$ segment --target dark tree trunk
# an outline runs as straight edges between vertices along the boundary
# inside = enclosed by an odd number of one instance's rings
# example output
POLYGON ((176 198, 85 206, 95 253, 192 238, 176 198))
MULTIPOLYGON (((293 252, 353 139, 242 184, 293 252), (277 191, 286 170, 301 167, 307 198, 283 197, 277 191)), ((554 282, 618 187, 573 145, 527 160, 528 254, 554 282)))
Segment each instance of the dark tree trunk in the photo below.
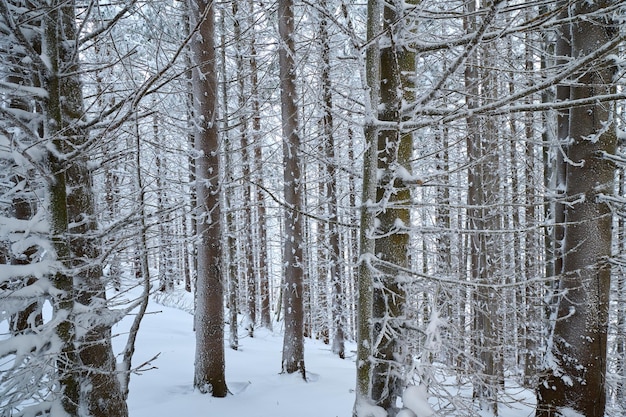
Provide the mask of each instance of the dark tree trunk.
POLYGON ((199 213, 202 217, 196 222, 199 238, 195 320, 196 338, 196 350, 194 387, 203 393, 210 393, 215 397, 225 397, 228 392, 225 377, 223 281, 221 243, 221 219, 219 194, 220 160, 217 121, 217 75, 215 58, 214 7, 212 0, 191 0, 190 10, 193 24, 197 25, 198 31, 192 38, 191 44, 193 71, 193 87, 196 121, 195 148, 201 155, 196 159, 197 193, 199 213))
POLYGON ((285 328, 282 361, 282 371, 288 373, 300 372, 306 380, 304 357, 303 324, 304 319, 303 302, 303 280, 304 274, 303 245, 302 202, 303 179, 300 166, 300 142, 295 77, 294 6, 292 0, 279 0, 278 5, 279 32, 280 38, 279 58, 280 76, 284 173, 284 197, 286 205, 284 216, 284 247, 285 281, 283 296, 285 328))
MULTIPOLYGON (((52 143, 57 152, 68 157, 60 158, 53 152, 49 157, 54 180, 51 187, 51 223, 57 255, 71 273, 57 273, 54 277, 55 284, 67 293, 55 307, 69 312, 68 320, 60 324, 57 332, 64 344, 63 351, 64 357, 61 361, 61 385, 64 391, 63 408, 70 415, 79 415, 84 410, 94 417, 115 416, 127 416, 128 412, 115 370, 116 363, 111 344, 111 328, 115 322, 102 321, 81 330, 82 336, 77 335, 73 319, 80 320, 83 314, 94 314, 107 318, 105 293, 101 268, 97 262, 99 244, 94 236, 96 228, 94 195, 85 146, 89 135, 77 125, 84 112, 75 40, 76 36, 74 2, 59 1, 53 3, 45 18, 45 41, 51 69, 47 84, 48 96, 46 104, 47 116, 46 134, 53 139, 52 143), (73 310, 76 303, 91 308, 88 313, 73 310)), ((81 323, 90 323, 87 317, 81 323)))

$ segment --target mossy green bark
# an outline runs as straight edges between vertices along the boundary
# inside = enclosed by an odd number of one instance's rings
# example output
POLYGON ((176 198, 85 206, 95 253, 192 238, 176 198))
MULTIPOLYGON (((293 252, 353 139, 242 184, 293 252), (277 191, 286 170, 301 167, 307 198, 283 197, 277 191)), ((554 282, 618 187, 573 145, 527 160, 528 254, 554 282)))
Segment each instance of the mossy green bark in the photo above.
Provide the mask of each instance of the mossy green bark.
POLYGON ((105 317, 104 311, 92 311, 88 313, 77 313, 75 307, 77 303, 87 307, 106 310, 105 293, 100 266, 97 261, 99 245, 95 236, 95 207, 91 174, 88 168, 88 132, 79 126, 84 112, 79 70, 75 24, 74 1, 52 1, 44 16, 44 45, 51 66, 48 70, 46 87, 48 94, 44 107, 47 115, 44 131, 52 149, 48 159, 50 171, 49 206, 52 238, 57 257, 62 267, 53 277, 54 285, 64 293, 56 300, 54 308, 64 319, 57 328, 57 335, 63 343, 62 354, 58 364, 64 411, 71 416, 78 416, 84 413, 96 417, 126 417, 128 413, 115 371, 116 364, 111 345, 111 327, 114 323, 105 321, 83 329, 78 336, 75 322, 79 314, 91 314, 105 317))

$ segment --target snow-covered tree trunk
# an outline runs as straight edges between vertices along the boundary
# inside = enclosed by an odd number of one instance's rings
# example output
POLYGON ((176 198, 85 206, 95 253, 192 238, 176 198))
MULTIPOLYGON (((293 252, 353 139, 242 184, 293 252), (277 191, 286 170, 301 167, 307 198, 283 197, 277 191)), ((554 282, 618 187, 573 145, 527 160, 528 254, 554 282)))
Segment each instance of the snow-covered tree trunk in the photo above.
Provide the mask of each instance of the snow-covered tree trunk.
POLYGON ((253 160, 251 149, 251 136, 249 130, 249 122, 250 118, 248 92, 249 92, 247 59, 245 59, 249 54, 248 39, 242 37, 243 32, 242 27, 247 20, 245 15, 247 3, 232 2, 233 33, 235 52, 235 71, 237 106, 236 112, 240 155, 241 180, 239 181, 242 193, 241 197, 242 211, 242 221, 238 228, 241 232, 237 236, 242 252, 243 257, 240 261, 246 288, 246 307, 247 321, 246 326, 249 336, 253 338, 257 320, 257 302, 258 298, 257 283, 257 276, 255 272, 255 261, 253 240, 254 236, 253 218, 254 198, 251 180, 251 167, 253 160))
MULTIPOLYGON (((316 214, 322 220, 315 222, 316 227, 315 236, 316 258, 312 270, 314 279, 311 283, 311 298, 312 332, 311 336, 327 344, 329 343, 330 329, 328 317, 329 307, 329 292, 328 294, 331 256, 329 249, 329 242, 330 232, 328 223, 324 220, 328 218, 328 211, 327 190, 330 185, 327 170, 328 164, 323 160, 318 162, 316 171, 320 173, 321 178, 317 179, 316 214)), ((329 143, 325 133, 324 121, 322 119, 319 133, 326 139, 319 143, 317 151, 320 155, 324 155, 325 146, 329 143)))
MULTIPOLYGON (((557 111, 556 121, 557 125, 557 149, 554 164, 553 181, 557 198, 554 205, 554 218, 553 255, 553 270, 554 276, 558 276, 563 272, 565 221, 565 194, 567 165, 564 155, 566 153, 569 137, 570 111, 567 109, 557 111)), ((565 22, 559 25, 555 46, 556 66, 566 65, 571 56, 571 39, 570 8, 566 0, 559 2, 562 11, 558 17, 565 22)), ((556 101, 564 101, 570 98, 570 84, 566 82, 557 84, 556 91, 556 101)), ((552 294, 556 290, 555 285, 551 285, 552 294)))
POLYGON ((251 34, 249 59, 252 130, 253 158, 253 169, 256 173, 253 177, 255 183, 254 187, 256 206, 256 223, 254 224, 256 240, 256 253, 258 258, 256 274, 259 285, 260 309, 260 325, 268 329, 272 329, 270 281, 267 254, 267 234, 265 192, 263 188, 263 155, 261 135, 261 109, 259 87, 259 71, 257 63, 257 53, 256 38, 257 34, 254 1, 248 0, 248 28, 251 34))
POLYGON ((198 30, 191 38, 194 110, 195 118, 195 148, 198 153, 196 161, 196 189, 200 216, 197 225, 199 238, 198 251, 198 273, 196 291, 196 309, 195 314, 196 348, 194 387, 203 393, 209 393, 216 397, 225 397, 228 392, 225 377, 224 340, 224 316, 222 258, 221 248, 222 244, 220 202, 220 160, 217 119, 217 69, 215 52, 214 3, 210 0, 190 0, 191 23, 198 30))
MULTIPOLYGON (((13 194, 7 216, 11 218, 28 222, 35 216, 37 209, 37 197, 28 184, 30 181, 28 169, 22 167, 10 158, 2 156, 2 168, 8 172, 2 174, 7 186, 16 190, 7 194, 13 194), (9 169, 6 168, 5 164, 9 164, 9 169), (17 193, 18 189, 23 189, 17 193)), ((41 308, 43 303, 41 300, 30 300, 30 304, 26 303, 23 308, 12 314, 9 320, 9 327, 11 334, 16 335, 28 332, 42 324, 41 308)), ((6 81, 9 85, 18 86, 32 87, 37 77, 32 74, 20 64, 26 57, 24 51, 15 51, 8 58, 4 70, 7 74, 6 81)), ((1 249, 4 253, 0 263, 15 265, 29 265, 37 258, 40 248, 36 245, 26 245, 20 249, 16 249, 10 238, 7 242, 2 242, 1 249)), ((7 109, 15 114, 20 122, 40 127, 42 123, 29 120, 35 109, 28 97, 20 94, 19 89, 15 88, 15 95, 7 94, 5 99, 7 109)), ((36 283, 36 279, 33 275, 20 278, 19 283, 14 280, 11 286, 3 282, 2 289, 17 289, 15 284, 21 288, 25 288, 36 283)), ((38 24, 37 19, 32 24, 38 24)), ((6 129, 3 123, 2 129, 6 129)))
POLYGON ((59 362, 61 370, 60 381, 63 391, 63 410, 71 415, 126 416, 128 412, 115 371, 116 364, 111 345, 111 327, 117 320, 107 309, 101 268, 97 260, 99 244, 94 233, 96 229, 94 199, 91 174, 88 168, 88 132, 79 126, 84 112, 78 62, 76 22, 74 2, 56 1, 50 4, 45 17, 44 48, 49 61, 49 72, 46 85, 48 93, 45 108, 47 116, 44 134, 51 139, 50 167, 53 177, 50 189, 50 209, 53 240, 58 259, 66 268, 54 275, 54 284, 64 292, 55 308, 67 312, 66 320, 58 326, 57 334, 63 342, 63 357, 59 362))
POLYGON ((297 101, 297 93, 295 83, 295 54, 294 5, 292 0, 278 0, 278 21, 280 41, 279 54, 283 152, 284 200, 286 204, 284 216, 284 263, 285 283, 283 291, 283 299, 285 328, 282 359, 282 371, 288 373, 300 372, 306 380, 304 356, 303 325, 304 320, 303 301, 303 284, 304 274, 303 241, 302 197, 303 177, 301 173, 301 150, 297 101))
MULTIPOLYGON (((535 127, 537 124, 534 113, 529 112, 524 115, 525 159, 525 176, 527 180, 525 184, 525 223, 526 227, 524 251, 524 273, 517 275, 525 278, 525 289, 522 295, 523 301, 520 306, 524 310, 519 319, 523 321, 524 386, 536 386, 539 343, 543 311, 541 302, 542 292, 541 284, 532 281, 541 275, 541 259, 545 252, 545 244, 542 240, 541 234, 536 230, 536 226, 540 221, 540 211, 541 203, 535 191, 541 187, 538 179, 542 177, 544 165, 536 162, 540 159, 537 155, 537 147, 533 144, 535 127)), ((534 62, 533 51, 541 47, 527 35, 525 50, 525 69, 529 74, 533 74, 534 62)), ((526 82, 529 87, 536 81, 530 77, 526 82)), ((525 101, 530 104, 534 98, 530 96, 525 101)), ((515 313, 516 318, 521 315, 515 313)), ((521 265, 521 261, 516 262, 521 265)))
MULTIPOLYGON (((615 343, 615 371, 618 376, 616 383, 615 392, 616 402, 622 405, 621 411, 626 412, 626 301, 626 266, 623 261, 615 267, 617 272, 615 280, 616 293, 614 297, 617 301, 617 310, 615 314, 615 328, 617 333, 615 343)), ((626 220, 623 216, 619 216, 617 223, 616 242, 617 251, 622 257, 626 250, 626 220)), ((626 196, 626 167, 621 166, 616 177, 619 196, 623 198, 626 196)), ((618 152, 623 150, 623 146, 620 146, 618 152)))
MULTIPOLYGON (((537 416, 547 417, 564 415, 568 409, 589 417, 604 417, 606 401, 606 377, 607 333, 611 267, 608 261, 611 255, 612 233, 612 213, 605 197, 612 196, 615 170, 614 164, 604 156, 615 154, 617 140, 611 106, 605 103, 596 103, 569 108, 569 141, 567 149, 566 197, 563 272, 559 285, 557 315, 546 361, 547 375, 539 384, 537 416)), ((608 13, 603 14, 603 9, 613 7, 618 2, 606 1, 572 3, 571 57, 575 59, 590 54, 615 39, 618 29, 608 13), (586 17, 592 13, 596 16, 592 19, 586 17)), ((570 85, 570 100, 585 99, 612 92, 615 67, 612 60, 597 60, 576 74, 576 82, 570 85)))
POLYGON ((375 342, 372 346, 373 363, 371 397, 376 404, 386 410, 396 409, 396 398, 400 398, 406 382, 402 379, 404 367, 410 361, 405 340, 403 327, 405 315, 407 275, 403 272, 409 267, 409 231, 411 226, 410 209, 411 194, 409 189, 413 143, 412 133, 401 132, 400 124, 403 120, 402 111, 402 101, 412 102, 414 98, 414 89, 415 56, 411 49, 409 36, 412 19, 405 21, 398 28, 392 23, 404 17, 409 3, 394 2, 383 5, 383 31, 385 35, 382 41, 380 56, 380 102, 378 119, 398 126, 379 129, 377 137, 377 167, 379 174, 376 192, 377 220, 375 251, 377 257, 376 266, 380 275, 374 280, 373 301, 373 338, 375 342))
MULTIPOLYGON (((186 111, 185 115, 187 119, 186 128, 187 146, 189 150, 188 163, 189 171, 188 175, 189 185, 189 211, 191 215, 185 217, 185 224, 186 236, 197 237, 197 221, 198 209, 196 189, 195 185, 196 175, 196 163, 194 155, 192 151, 195 147, 195 136, 194 131, 195 115, 193 89, 193 76, 190 46, 184 57, 186 87, 185 102, 186 111)), ((191 244, 187 244, 188 254, 190 258, 190 270, 185 272, 185 287, 186 291, 191 292, 195 288, 197 280, 197 246, 192 238, 191 244)), ((190 2, 186 1, 181 3, 182 13, 182 20, 184 31, 189 32, 193 30, 191 16, 190 2)))

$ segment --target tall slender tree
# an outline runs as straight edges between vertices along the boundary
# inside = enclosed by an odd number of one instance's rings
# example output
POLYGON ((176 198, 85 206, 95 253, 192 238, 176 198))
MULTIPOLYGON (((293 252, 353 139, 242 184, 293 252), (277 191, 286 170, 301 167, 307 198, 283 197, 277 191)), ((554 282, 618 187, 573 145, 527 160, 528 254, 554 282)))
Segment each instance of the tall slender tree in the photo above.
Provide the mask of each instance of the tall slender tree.
POLYGON ((320 24, 319 35, 321 43, 321 50, 322 66, 321 77, 323 100, 323 132, 325 167, 328 182, 326 186, 326 203, 329 222, 328 244, 329 256, 329 273, 331 281, 332 291, 331 312, 333 324, 332 349, 341 359, 345 357, 344 334, 345 320, 343 300, 344 296, 344 275, 342 267, 342 258, 339 241, 338 208, 338 180, 335 135, 336 135, 333 114, 334 109, 333 104, 331 68, 331 38, 328 27, 330 22, 326 14, 330 12, 328 2, 325 0, 319 3, 324 14, 320 17, 320 24))
POLYGON ((297 101, 295 55, 295 34, 294 5, 292 0, 278 0, 278 15, 280 44, 279 53, 283 154, 283 170, 285 208, 284 219, 284 229, 285 235, 283 253, 285 268, 285 281, 283 295, 285 329, 282 360, 282 371, 288 373, 300 372, 306 380, 304 354, 303 325, 304 321, 303 300, 303 287, 304 269, 303 248, 302 197, 303 177, 301 171, 301 150, 297 101))
POLYGON ((248 0, 248 30, 251 35, 249 41, 250 101, 250 115, 252 119, 250 136, 253 148, 252 177, 254 184, 253 188, 255 196, 256 222, 254 226, 256 241, 255 249, 257 257, 257 267, 255 272, 259 285, 260 307, 260 324, 267 329, 272 329, 270 280, 268 262, 265 190, 263 190, 263 156, 261 102, 261 86, 259 80, 258 56, 259 52, 256 39, 258 19, 254 0, 248 0))
POLYGON ((377 145, 378 127, 376 122, 379 99, 380 79, 380 69, 379 64, 380 54, 378 37, 380 30, 381 3, 377 0, 368 0, 367 7, 367 24, 366 31, 368 46, 365 51, 365 76, 363 81, 365 93, 365 112, 366 116, 364 128, 365 144, 363 167, 362 201, 360 211, 359 248, 359 258, 357 282, 357 309, 356 313, 357 347, 356 382, 355 402, 353 410, 353 417, 367 416, 372 402, 371 397, 372 365, 371 356, 373 339, 372 338, 371 323, 373 315, 373 283, 376 272, 373 263, 375 255, 375 241, 374 237, 376 220, 376 213, 373 207, 376 200, 377 166, 377 145))
MULTIPOLYGON (((604 416, 606 404, 606 370, 609 297, 611 285, 611 267, 608 261, 612 253, 612 213, 606 198, 614 193, 615 165, 605 156, 615 154, 617 142, 611 105, 593 101, 589 104, 569 108, 568 142, 566 162, 565 191, 568 202, 565 212, 563 270, 558 289, 556 315, 548 359, 548 374, 538 385, 537 417, 563 416, 568 408, 588 417, 604 416)), ((616 39, 617 27, 610 14, 602 12, 618 3, 608 0, 592 2, 574 2, 570 4, 572 20, 570 58, 576 58, 592 54, 601 46, 609 45, 616 39), (592 14, 597 18, 591 19, 587 17, 592 14)), ((613 78, 616 68, 611 59, 598 59, 580 70, 570 88, 570 100, 583 100, 614 91, 613 78)))
POLYGON ((190 0, 190 9, 192 25, 197 32, 191 37, 192 65, 192 78, 195 121, 195 148, 199 154, 195 166, 197 199, 201 215, 196 226, 199 235, 198 256, 198 275, 196 289, 197 300, 195 313, 196 349, 194 387, 204 393, 209 393, 216 397, 225 397, 228 392, 225 377, 223 282, 221 249, 222 245, 220 203, 220 160, 217 119, 217 69, 215 51, 214 4, 213 0, 190 0))

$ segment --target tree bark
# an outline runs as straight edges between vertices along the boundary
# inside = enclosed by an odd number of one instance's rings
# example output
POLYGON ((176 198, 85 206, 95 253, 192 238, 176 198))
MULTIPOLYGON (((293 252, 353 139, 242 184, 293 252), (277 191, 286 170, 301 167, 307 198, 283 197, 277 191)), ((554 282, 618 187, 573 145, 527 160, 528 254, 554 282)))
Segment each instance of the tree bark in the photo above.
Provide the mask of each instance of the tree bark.
POLYGON ((93 234, 96 229, 94 196, 86 151, 88 133, 77 125, 84 112, 78 61, 74 7, 74 2, 56 1, 51 4, 45 19, 45 42, 51 70, 47 82, 48 97, 46 104, 47 118, 46 135, 52 138, 52 144, 56 152, 49 154, 50 166, 54 180, 51 186, 51 219, 53 238, 59 259, 71 274, 57 272, 53 280, 58 288, 67 291, 55 307, 68 312, 68 319, 59 325, 58 334, 64 344, 62 349, 65 356, 60 362, 63 394, 62 408, 72 416, 86 412, 92 416, 127 416, 128 412, 116 373, 116 363, 111 344, 111 328, 116 320, 101 320, 96 324, 88 325, 77 334, 77 320, 84 326, 93 321, 85 315, 97 314, 101 317, 112 317, 107 312, 105 289, 101 279, 102 271, 97 261, 99 244, 93 234), (74 309, 76 305, 88 306, 89 312, 83 313, 74 309))
MULTIPOLYGON (((406 174, 412 172, 410 163, 413 153, 413 140, 412 133, 401 132, 400 125, 403 119, 401 106, 403 101, 410 102, 414 99, 415 54, 409 45, 411 32, 407 28, 412 24, 406 21, 400 29, 395 28, 395 22, 410 13, 400 8, 400 3, 386 3, 383 7, 383 28, 386 44, 380 51, 380 102, 378 120, 398 123, 398 128, 379 129, 377 137, 377 169, 382 175, 377 184, 376 197, 378 227, 376 231, 375 252, 377 258, 377 268, 380 274, 374 281, 373 300, 373 338, 377 343, 372 346, 374 358, 371 393, 372 400, 379 406, 389 411, 395 409, 396 399, 400 397, 405 384, 401 377, 403 368, 409 364, 410 357, 402 340, 407 292, 403 283, 405 277, 402 271, 409 267, 409 257, 410 209, 411 193, 405 180, 406 174)), ((416 1, 408 1, 406 7, 410 7, 416 1)))
POLYGON ((366 114, 364 131, 365 137, 365 151, 363 163, 363 178, 360 217, 359 242, 359 257, 357 281, 357 302, 356 319, 357 341, 356 380, 356 391, 353 417, 360 417, 372 401, 370 392, 372 381, 372 335, 371 323, 373 315, 373 283, 376 272, 372 263, 375 256, 375 240, 374 240, 376 213, 373 207, 376 200, 377 146, 378 130, 376 124, 380 84, 380 52, 377 39, 380 29, 381 3, 377 0, 368 0, 367 13, 367 34, 368 46, 365 59, 365 76, 364 85, 367 93, 365 110, 366 114))
POLYGON ((191 0, 190 9, 193 23, 198 29, 191 42, 193 73, 193 86, 196 121, 195 148, 199 154, 196 163, 197 186, 196 190, 199 210, 202 215, 197 224, 199 239, 198 256, 197 301, 195 315, 196 345, 194 387, 203 393, 210 393, 215 397, 225 397, 228 392, 225 377, 223 281, 222 271, 220 194, 220 159, 217 123, 217 75, 215 58, 214 3, 210 0, 191 0))
MULTIPOLYGON (((608 260, 611 255, 612 231, 612 212, 602 197, 613 194, 615 166, 602 155, 615 153, 617 140, 612 120, 611 105, 596 103, 591 105, 575 107, 569 110, 569 145, 567 151, 566 195, 568 202, 565 211, 565 228, 563 274, 559 282, 557 316, 554 326, 552 343, 550 348, 547 374, 538 387, 537 417, 560 416, 568 407, 587 417, 604 417, 606 402, 606 371, 608 315, 611 269, 608 260)), ((601 12, 603 8, 614 5, 615 1, 574 2, 571 38, 571 57, 575 59, 590 53, 613 38, 618 31, 608 15, 588 20, 584 15, 601 12)), ((611 93, 615 66, 610 62, 596 62, 579 74, 570 88, 570 99, 574 100, 611 93)))
POLYGON ((288 373, 299 372, 306 379, 304 356, 303 325, 304 318, 303 303, 303 283, 304 271, 303 248, 303 227, 301 214, 303 178, 301 173, 299 125, 295 79, 294 5, 292 0, 278 0, 278 10, 279 34, 280 38, 279 57, 281 102, 284 175, 284 200, 286 204, 284 216, 284 246, 285 282, 283 296, 285 328, 282 359, 282 371, 288 373))

